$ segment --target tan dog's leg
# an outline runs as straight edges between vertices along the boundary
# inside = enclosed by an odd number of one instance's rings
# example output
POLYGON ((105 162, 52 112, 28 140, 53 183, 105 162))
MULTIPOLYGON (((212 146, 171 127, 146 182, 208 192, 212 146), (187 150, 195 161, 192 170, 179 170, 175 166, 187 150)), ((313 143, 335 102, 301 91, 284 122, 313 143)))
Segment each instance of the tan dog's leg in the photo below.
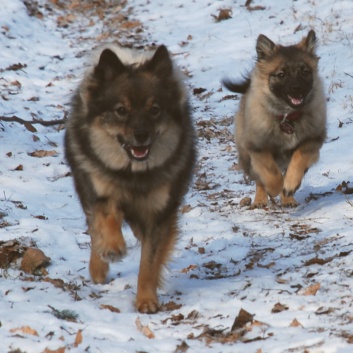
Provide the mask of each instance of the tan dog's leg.
POLYGON ((109 262, 117 261, 126 254, 126 245, 121 230, 123 215, 118 209, 114 202, 104 201, 100 201, 95 206, 89 221, 89 232, 91 236, 92 248, 91 247, 90 270, 90 274, 94 283, 104 283, 109 269, 109 262))
POLYGON ((293 195, 300 186, 303 177, 306 171, 318 160, 319 156, 319 147, 314 143, 309 142, 299 147, 293 154, 285 175, 283 186, 283 193, 286 197, 293 195))
POLYGON ((252 170, 256 176, 256 179, 260 181, 258 182, 263 185, 268 195, 272 197, 276 197, 282 191, 283 187, 283 177, 281 171, 274 160, 271 153, 266 151, 261 152, 251 152, 250 156, 251 158, 251 164, 252 170))
POLYGON ((265 207, 268 203, 268 196, 266 191, 263 185, 258 181, 256 181, 256 192, 254 201, 251 206, 251 209, 260 208, 261 208, 265 207))
POLYGON ((156 229, 154 233, 142 237, 141 259, 138 280, 138 286, 136 300, 136 307, 139 312, 146 313, 156 313, 159 309, 159 305, 157 295, 157 288, 161 285, 162 277, 162 270, 170 255, 174 247, 177 236, 176 216, 172 216, 170 220, 163 225, 156 229))

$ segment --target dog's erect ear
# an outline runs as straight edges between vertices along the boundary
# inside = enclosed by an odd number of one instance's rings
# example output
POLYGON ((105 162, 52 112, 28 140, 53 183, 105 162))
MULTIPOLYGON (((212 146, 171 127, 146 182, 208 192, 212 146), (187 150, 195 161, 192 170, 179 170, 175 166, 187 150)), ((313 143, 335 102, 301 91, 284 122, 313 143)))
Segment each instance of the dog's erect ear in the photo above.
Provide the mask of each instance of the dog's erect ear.
POLYGON ((272 55, 274 51, 276 46, 274 42, 272 42, 269 38, 262 34, 260 34, 257 39, 256 48, 258 59, 258 60, 262 60, 267 58, 272 55))
POLYGON ((158 77, 164 78, 168 77, 172 74, 173 70, 173 64, 168 51, 166 47, 162 45, 158 47, 158 48, 151 59, 147 64, 147 70, 154 72, 158 77))
POLYGON ((94 75, 98 80, 105 81, 109 81, 114 79, 118 75, 124 72, 126 68, 121 61, 113 51, 109 49, 105 49, 101 54, 98 64, 94 70, 94 75))
POLYGON ((308 35, 304 38, 302 40, 299 44, 299 46, 309 53, 311 54, 315 54, 317 43, 317 38, 314 30, 310 30, 308 33, 308 35))

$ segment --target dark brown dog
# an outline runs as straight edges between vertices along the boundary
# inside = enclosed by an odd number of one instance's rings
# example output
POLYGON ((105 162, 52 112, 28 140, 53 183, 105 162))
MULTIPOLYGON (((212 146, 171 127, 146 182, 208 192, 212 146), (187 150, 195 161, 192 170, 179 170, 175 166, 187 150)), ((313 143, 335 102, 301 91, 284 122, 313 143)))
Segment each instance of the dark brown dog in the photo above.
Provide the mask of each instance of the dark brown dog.
POLYGON ((92 244, 90 264, 90 273, 94 283, 103 283, 106 279, 110 262, 119 260, 127 252, 121 228, 123 221, 127 223, 141 243, 142 248, 136 300, 136 307, 140 312, 151 313, 158 311, 157 287, 161 284, 163 265, 167 262, 178 235, 178 209, 188 188, 195 160, 195 140, 188 99, 178 71, 174 65, 165 46, 160 46, 152 55, 144 54, 118 47, 110 47, 102 51, 98 61, 85 77, 73 99, 72 113, 67 125, 65 140, 66 156, 71 168, 77 192, 86 215, 92 244))

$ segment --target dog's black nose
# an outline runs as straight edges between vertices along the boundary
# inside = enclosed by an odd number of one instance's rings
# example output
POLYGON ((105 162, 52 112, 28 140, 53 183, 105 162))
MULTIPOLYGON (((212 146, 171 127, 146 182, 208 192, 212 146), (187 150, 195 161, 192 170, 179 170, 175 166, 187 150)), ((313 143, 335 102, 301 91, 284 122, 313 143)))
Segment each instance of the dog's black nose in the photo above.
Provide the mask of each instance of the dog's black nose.
POLYGON ((291 93, 296 96, 302 96, 302 90, 300 86, 298 85, 294 85, 293 87, 292 85, 291 93))
POLYGON ((146 142, 147 142, 150 136, 150 131, 147 129, 138 129, 134 131, 134 137, 136 141, 137 142, 142 144, 146 142))

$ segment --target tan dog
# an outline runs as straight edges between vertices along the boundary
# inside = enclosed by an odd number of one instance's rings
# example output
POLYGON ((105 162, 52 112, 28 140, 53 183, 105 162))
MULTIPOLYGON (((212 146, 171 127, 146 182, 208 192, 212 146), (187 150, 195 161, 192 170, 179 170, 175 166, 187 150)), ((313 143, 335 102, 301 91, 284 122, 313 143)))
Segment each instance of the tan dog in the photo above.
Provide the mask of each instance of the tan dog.
POLYGON ((275 197, 280 194, 283 206, 296 207, 297 203, 293 195, 300 186, 305 172, 319 159, 319 151, 326 137, 326 101, 322 82, 318 74, 318 58, 315 52, 316 46, 316 33, 312 30, 297 45, 284 46, 273 43, 270 39, 263 35, 258 36, 256 47, 257 55, 257 62, 249 77, 240 83, 235 83, 228 80, 223 81, 224 85, 231 91, 244 94, 241 100, 239 110, 235 117, 236 132, 235 137, 239 158, 240 165, 246 174, 256 182, 256 193, 252 208, 264 207, 268 202, 268 196, 275 197))

